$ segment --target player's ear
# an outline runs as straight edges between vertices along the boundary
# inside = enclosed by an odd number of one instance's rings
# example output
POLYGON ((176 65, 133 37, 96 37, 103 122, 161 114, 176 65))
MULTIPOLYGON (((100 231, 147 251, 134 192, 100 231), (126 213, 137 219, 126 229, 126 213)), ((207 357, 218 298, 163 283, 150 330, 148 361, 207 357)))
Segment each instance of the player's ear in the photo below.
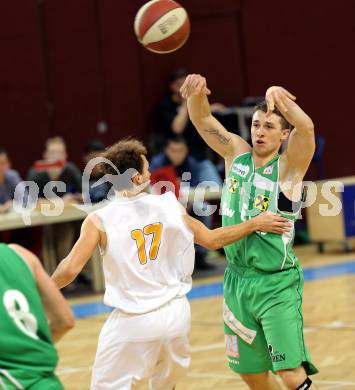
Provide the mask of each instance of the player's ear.
POLYGON ((143 181, 142 176, 142 175, 138 173, 131 178, 133 179, 131 179, 134 185, 138 185, 142 184, 143 181))
POLYGON ((290 134, 290 130, 288 129, 283 129, 281 135, 281 141, 283 141, 287 140, 290 134))

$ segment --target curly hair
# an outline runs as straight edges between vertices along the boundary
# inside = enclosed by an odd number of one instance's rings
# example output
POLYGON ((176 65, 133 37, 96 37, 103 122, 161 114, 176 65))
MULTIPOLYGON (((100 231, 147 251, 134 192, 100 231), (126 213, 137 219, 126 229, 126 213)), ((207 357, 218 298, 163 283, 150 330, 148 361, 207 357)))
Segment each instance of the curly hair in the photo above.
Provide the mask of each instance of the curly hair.
MULTIPOLYGON (((116 167, 120 174, 124 174, 128 169, 133 169, 142 174, 143 172, 143 162, 142 155, 145 156, 147 155, 147 149, 142 142, 136 139, 132 138, 126 138, 107 148, 100 156, 110 161, 114 166, 114 167, 110 165, 106 163, 102 163, 100 167, 101 173, 106 174, 117 175, 117 171, 113 168, 116 167)), ((120 186, 122 188, 115 188, 121 190, 127 189, 120 186)))

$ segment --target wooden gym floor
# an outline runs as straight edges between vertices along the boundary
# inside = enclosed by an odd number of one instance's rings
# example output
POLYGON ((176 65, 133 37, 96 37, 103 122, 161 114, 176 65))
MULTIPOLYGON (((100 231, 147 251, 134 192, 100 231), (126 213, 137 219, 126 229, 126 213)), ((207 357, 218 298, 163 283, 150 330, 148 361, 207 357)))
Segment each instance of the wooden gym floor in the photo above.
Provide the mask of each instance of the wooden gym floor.
MULTIPOLYGON (((355 390, 355 253, 343 254, 335 248, 324 254, 318 254, 313 246, 297 248, 297 253, 306 272, 303 307, 306 343, 311 353, 314 362, 321 372, 312 378, 321 390, 341 389, 348 390, 355 390)), ((220 285, 222 277, 199 279, 194 285, 198 290, 207 291, 206 297, 191 299, 192 315, 192 330, 191 334, 192 362, 188 377, 177 386, 177 390, 228 389, 248 389, 227 366, 226 362, 223 330, 221 316, 222 299, 220 285), (208 284, 209 290, 203 288, 208 284)), ((57 345, 60 357, 60 363, 57 371, 67 390, 85 390, 89 388, 91 368, 95 354, 98 334, 108 314, 102 314, 78 319, 75 328, 57 345)), ((97 295, 71 300, 72 304, 79 307, 86 303, 99 302, 102 297, 97 295)))

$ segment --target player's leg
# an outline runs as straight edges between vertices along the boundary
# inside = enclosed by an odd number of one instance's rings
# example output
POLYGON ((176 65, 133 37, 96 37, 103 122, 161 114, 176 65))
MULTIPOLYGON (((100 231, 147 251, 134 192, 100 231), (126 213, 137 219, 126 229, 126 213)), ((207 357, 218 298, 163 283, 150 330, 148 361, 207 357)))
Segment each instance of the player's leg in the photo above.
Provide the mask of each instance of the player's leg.
POLYGON ((161 338, 159 335, 163 330, 158 322, 153 319, 155 312, 137 316, 122 316, 117 311, 113 311, 104 325, 100 334, 96 356, 92 372, 91 389, 96 390, 129 390, 151 375, 157 361, 161 347, 161 338))
POLYGON ((127 342, 109 343, 98 348, 92 373, 91 390, 114 390, 118 389, 125 390, 130 390, 137 387, 150 376, 153 371, 156 362, 159 355, 160 343, 156 341, 148 342, 127 342))
POLYGON ((283 381, 289 389, 312 389, 307 376, 319 372, 312 363, 311 359, 304 342, 303 331, 302 304, 302 296, 303 280, 302 271, 298 269, 292 269, 282 273, 282 274, 269 277, 259 289, 263 289, 265 301, 260 303, 260 310, 261 314, 260 319, 267 343, 272 362, 273 370, 278 373, 283 381))
POLYGON ((229 268, 226 270, 224 282, 224 294, 223 315, 225 336, 227 355, 229 366, 233 371, 239 374, 245 383, 252 389, 260 389, 271 390, 280 389, 274 377, 269 372, 272 368, 271 360, 268 352, 267 343, 262 328, 256 319, 253 312, 251 303, 256 299, 255 296, 257 290, 255 286, 256 281, 252 278, 241 277, 233 270, 229 268))
POLYGON ((305 370, 303 366, 294 369, 284 370, 279 370, 278 373, 281 378, 288 389, 292 390, 296 389, 297 390, 317 390, 317 388, 310 378, 307 375, 305 370))
POLYGON ((255 390, 280 390, 281 388, 278 383, 277 383, 274 375, 270 372, 263 372, 265 373, 253 374, 242 374, 240 375, 243 380, 248 386, 250 389, 255 390))
POLYGON ((174 389, 177 383, 186 376, 191 362, 189 338, 187 335, 168 340, 162 347, 158 363, 153 373, 149 388, 153 390, 170 390, 174 389))
POLYGON ((175 299, 170 302, 164 308, 160 310, 161 319, 166 325, 166 336, 161 348, 158 360, 150 381, 150 389, 159 390, 169 390, 174 389, 177 383, 186 376, 191 361, 189 337, 191 317, 190 306, 186 298, 175 299))

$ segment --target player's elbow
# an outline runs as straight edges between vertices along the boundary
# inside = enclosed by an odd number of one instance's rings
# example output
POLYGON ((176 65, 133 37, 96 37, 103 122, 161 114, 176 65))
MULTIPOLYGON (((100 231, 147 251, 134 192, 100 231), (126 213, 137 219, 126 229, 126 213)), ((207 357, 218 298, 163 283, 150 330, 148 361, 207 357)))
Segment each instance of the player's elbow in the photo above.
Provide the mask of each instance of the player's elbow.
POLYGON ((68 331, 74 328, 75 324, 75 318, 73 313, 72 312, 68 315, 67 315, 62 324, 62 326, 63 330, 68 331))
POLYGON ((71 266, 70 268, 69 266, 66 272, 66 279, 72 281, 76 278, 80 271, 81 270, 76 268, 78 267, 71 266))
POLYGON ((206 242, 206 246, 205 244, 206 249, 214 251, 220 249, 222 246, 219 239, 211 232, 209 239, 206 242))
POLYGON ((66 333, 72 329, 75 325, 75 318, 71 310, 69 309, 68 309, 54 320, 54 321, 51 322, 51 329, 53 334, 58 334, 62 335, 66 333))
POLYGON ((216 241, 210 243, 209 248, 206 249, 212 250, 214 251, 222 248, 223 247, 222 243, 216 240, 216 241))

